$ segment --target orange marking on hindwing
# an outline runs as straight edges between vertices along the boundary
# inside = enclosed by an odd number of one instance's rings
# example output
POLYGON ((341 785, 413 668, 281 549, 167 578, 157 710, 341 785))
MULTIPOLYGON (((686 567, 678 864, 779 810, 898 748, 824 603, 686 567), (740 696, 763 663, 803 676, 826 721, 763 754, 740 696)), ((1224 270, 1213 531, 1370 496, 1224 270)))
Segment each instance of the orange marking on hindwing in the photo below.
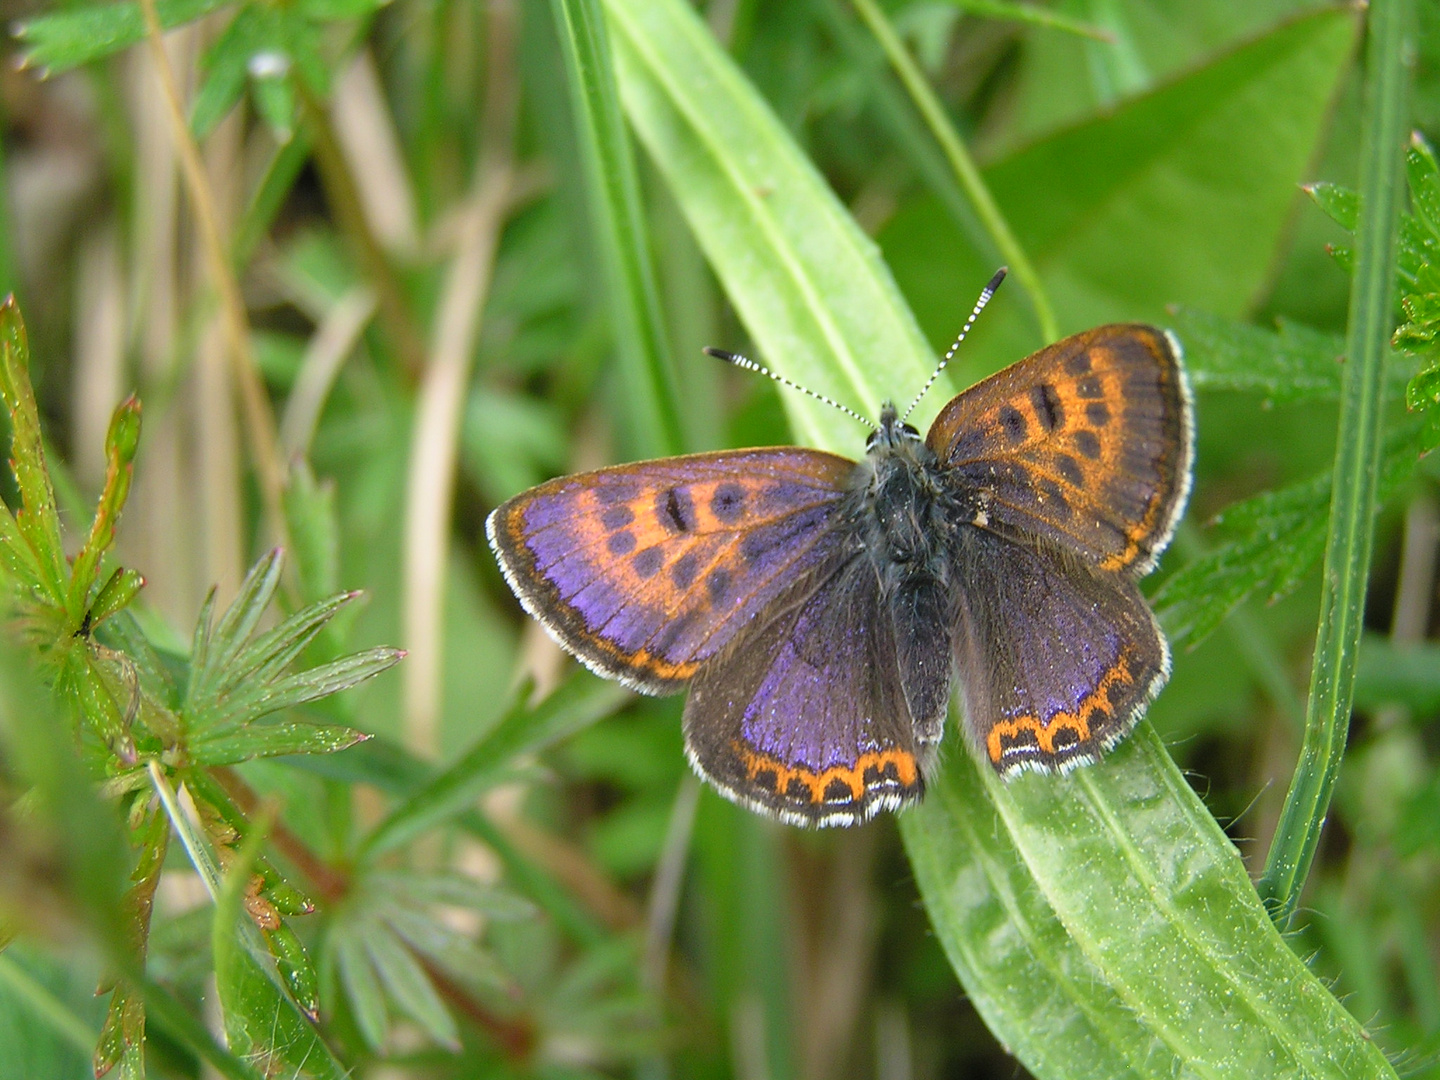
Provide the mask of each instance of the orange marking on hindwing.
POLYGON ((765 773, 771 773, 775 779, 772 788, 777 795, 786 796, 791 782, 798 781, 807 789, 808 801, 814 804, 839 801, 826 796, 827 789, 838 780, 849 790, 849 801, 857 802, 862 799, 868 786, 864 774, 873 768, 879 777, 885 777, 887 767, 893 767, 893 775, 905 789, 915 787, 919 781, 919 770, 915 757, 905 750, 892 749, 861 754, 853 766, 838 765, 819 771, 784 764, 774 757, 750 749, 738 742, 731 744, 744 765, 748 781, 756 782, 765 773))
POLYGON ((1117 683, 1130 684, 1135 681, 1123 653, 1113 667, 1107 670, 1093 692, 1085 697, 1074 712, 1057 712, 1047 721, 1041 721, 1038 716, 1030 714, 999 721, 991 728, 987 738, 987 752, 992 762, 998 764, 1003 758, 1005 751, 1004 740, 1013 738, 1023 732, 1032 732, 1041 751, 1051 755, 1056 753, 1054 738, 1061 730, 1068 730, 1076 736, 1077 742, 1083 743, 1091 739, 1090 719, 1096 711, 1109 715, 1114 715, 1108 699, 1110 689, 1117 683))

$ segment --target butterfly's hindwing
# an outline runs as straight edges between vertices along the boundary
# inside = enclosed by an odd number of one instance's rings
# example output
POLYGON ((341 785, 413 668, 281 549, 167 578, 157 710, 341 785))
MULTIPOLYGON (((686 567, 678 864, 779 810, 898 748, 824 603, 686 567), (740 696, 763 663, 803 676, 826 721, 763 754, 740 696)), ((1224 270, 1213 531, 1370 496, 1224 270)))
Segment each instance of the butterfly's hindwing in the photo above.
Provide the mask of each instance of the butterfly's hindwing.
POLYGON ((815 826, 853 824, 916 800, 924 790, 922 773, 930 748, 916 742, 898 672, 893 627, 882 602, 878 579, 867 558, 842 559, 802 579, 731 642, 730 646, 699 670, 683 715, 687 752, 698 771, 731 799, 791 823, 815 826))
POLYGON ((557 479, 522 493, 496 509, 487 522, 488 537, 509 583, 523 604, 560 643, 596 671, 648 693, 670 693, 682 688, 703 660, 722 648, 739 627, 767 606, 795 577, 825 559, 839 537, 830 526, 856 464, 834 455, 797 448, 768 448, 694 455, 625 465, 557 479))
POLYGON ((1147 572, 1168 542, 1188 493, 1193 437, 1189 394, 1175 339, 1151 326, 1122 324, 1097 328, 1060 341, 964 391, 939 414, 927 437, 949 480, 976 505, 975 524, 1016 537, 1039 536, 1074 551, 1094 565, 1138 577, 1147 572))
POLYGON ((1020 545, 982 529, 966 529, 956 553, 956 575, 965 583, 959 594, 954 638, 967 734, 979 753, 1003 774, 1026 768, 1061 770, 1096 759, 1129 732, 1169 675, 1169 647, 1132 579, 1118 572, 1101 570, 1046 542, 1020 545))

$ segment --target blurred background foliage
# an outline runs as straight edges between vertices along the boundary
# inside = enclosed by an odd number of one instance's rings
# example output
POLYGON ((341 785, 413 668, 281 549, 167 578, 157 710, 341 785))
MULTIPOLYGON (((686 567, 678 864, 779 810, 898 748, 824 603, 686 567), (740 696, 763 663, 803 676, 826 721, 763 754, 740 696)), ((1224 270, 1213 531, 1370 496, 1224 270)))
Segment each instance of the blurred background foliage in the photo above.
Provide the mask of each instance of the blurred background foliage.
MULTIPOLYGON (((484 514, 520 489, 561 472, 678 450, 819 440, 858 455, 864 432, 783 401, 772 384, 707 360, 700 346, 761 347, 764 361, 870 414, 923 379, 917 334, 874 266, 821 301, 859 326, 852 369, 774 328, 756 250, 799 251, 844 235, 819 203, 786 205, 788 147, 798 147, 878 249, 932 351, 943 349, 1001 260, 1017 271, 952 365, 952 392, 1061 335, 1112 319, 1173 325, 1187 346, 1199 394, 1196 485, 1188 518, 1152 586, 1177 652, 1173 680, 1150 713, 1155 731, 1258 878, 1300 746, 1344 354, 1367 62, 1358 11, 1298 0, 1063 0, 1056 4, 712 0, 665 24, 680 0, 320 0, 27 5, 10 2, 4 69, 0 284, 24 311, 39 427, 26 419, 23 332, 7 309, 7 388, 17 464, 0 489, 42 565, 0 570, 34 587, 20 603, 23 641, 0 656, 0 928, 0 1077, 153 1076, 1001 1077, 1036 1076, 1104 1075, 1076 1032, 1003 1030, 978 986, 956 983, 964 948, 1002 950, 1030 884, 992 935, 924 908, 894 820, 819 836, 771 826, 697 786, 680 751, 680 699, 639 700, 578 672, 517 609, 484 543, 484 514), (689 144, 667 108, 714 133, 751 86, 774 113, 778 143, 689 144), (668 28, 705 63, 647 55, 668 28), (706 218, 729 197, 776 213, 706 218)), ((1440 179, 1422 139, 1412 151, 1398 271, 1390 429, 1348 753, 1319 853, 1286 939, 1403 1072, 1440 1077, 1440 649, 1433 644, 1440 521, 1433 447, 1440 179)), ((1419 4, 1408 126, 1440 138, 1440 8, 1419 4)), ((1137 1075, 1171 1075, 1165 1058, 1076 994, 1137 1075)), ((1090 979, 1061 944, 1034 952, 1064 978, 1090 979)), ((987 796, 955 746, 945 781, 987 796)), ((1229 1075, 1266 1075, 1237 1039, 1229 1075)), ((1145 1029, 1183 1059, 1184 1039, 1150 1018, 1145 1029)))

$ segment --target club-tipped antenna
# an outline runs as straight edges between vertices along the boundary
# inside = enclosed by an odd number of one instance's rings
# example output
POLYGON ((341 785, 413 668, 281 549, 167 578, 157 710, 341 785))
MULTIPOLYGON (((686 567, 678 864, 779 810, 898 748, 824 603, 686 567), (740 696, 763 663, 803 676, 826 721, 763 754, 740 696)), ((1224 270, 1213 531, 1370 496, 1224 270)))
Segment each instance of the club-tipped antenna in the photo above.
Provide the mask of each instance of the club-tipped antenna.
POLYGON ((942 373, 982 312, 1008 273, 1008 268, 1002 266, 994 275, 981 292, 970 314, 954 342, 945 353, 934 371, 907 408, 900 420, 904 422, 942 373))
POLYGON ((742 355, 707 346, 701 350, 706 354, 746 370, 758 373, 771 379, 780 384, 803 393, 842 412, 873 430, 879 430, 876 424, 849 407, 799 384, 742 355))

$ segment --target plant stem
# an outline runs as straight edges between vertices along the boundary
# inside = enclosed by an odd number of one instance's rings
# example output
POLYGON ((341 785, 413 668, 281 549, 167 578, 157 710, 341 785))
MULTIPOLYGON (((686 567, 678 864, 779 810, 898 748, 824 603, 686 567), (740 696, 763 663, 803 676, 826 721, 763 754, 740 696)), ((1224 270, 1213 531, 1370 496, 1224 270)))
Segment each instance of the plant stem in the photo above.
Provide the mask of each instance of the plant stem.
POLYGON ((421 378, 407 480, 403 535, 403 626, 409 658, 404 673, 404 721, 406 746, 425 757, 438 754, 444 639, 444 602, 449 563, 450 537, 461 423, 481 323, 504 223, 513 203, 514 163, 513 154, 517 85, 514 56, 517 10, 510 1, 489 4, 489 50, 482 152, 460 220, 455 256, 447 270, 436 310, 431 350, 421 378))
POLYGON ((1058 325, 1038 274, 992 196, 979 169, 925 77, 874 0, 853 0, 856 9, 872 31, 944 153, 992 241, 1029 297, 1044 343, 1059 339, 1058 325))
POLYGON ((1276 921, 1283 926, 1293 913, 1314 856, 1345 747, 1371 552, 1381 445, 1384 366, 1392 325, 1397 225, 1403 193, 1402 166, 1407 130, 1408 57, 1414 17, 1414 0, 1373 0, 1369 8, 1366 100, 1360 166, 1361 213, 1356 238, 1357 257, 1349 313, 1346 368, 1343 385, 1319 621, 1301 751, 1258 889, 1276 921))
POLYGON ((243 296, 228 257, 213 196, 200 153, 187 124, 176 80, 164 47, 162 28, 154 0, 139 0, 147 37, 169 116, 172 137, 177 148, 210 274, 220 302, 221 322, 240 399, 242 417, 267 516, 276 532, 283 535, 285 527, 282 499, 284 473, 278 449, 275 421, 252 351, 249 326, 243 296))
POLYGON ((634 449, 645 457, 680 453, 685 442, 679 418, 677 381, 669 359, 636 168, 623 118, 600 0, 551 0, 565 58, 576 130, 586 168, 588 194, 596 223, 597 243, 608 270, 610 299, 620 361, 632 412, 634 449))

